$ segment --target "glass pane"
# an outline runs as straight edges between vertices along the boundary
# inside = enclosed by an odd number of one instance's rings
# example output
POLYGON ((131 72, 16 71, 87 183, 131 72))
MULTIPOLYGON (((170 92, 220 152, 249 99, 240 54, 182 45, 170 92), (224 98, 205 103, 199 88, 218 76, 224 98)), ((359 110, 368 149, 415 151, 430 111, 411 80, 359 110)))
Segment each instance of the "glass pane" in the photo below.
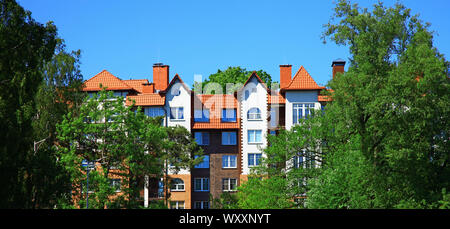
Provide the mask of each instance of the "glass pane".
POLYGON ((236 156, 230 156, 230 167, 236 167, 236 156))
POLYGON ((255 141, 255 131, 253 130, 248 130, 248 142, 252 143, 253 142, 255 141))
POLYGON ((256 136, 255 141, 258 142, 262 142, 262 138, 261 134, 262 136, 262 131, 261 130, 257 130, 255 133, 256 136))
POLYGON ((254 154, 249 154, 248 157, 248 164, 249 166, 253 166, 254 164, 254 154))
POLYGON ((183 112, 183 107, 179 107, 178 110, 178 119, 184 119, 183 112))

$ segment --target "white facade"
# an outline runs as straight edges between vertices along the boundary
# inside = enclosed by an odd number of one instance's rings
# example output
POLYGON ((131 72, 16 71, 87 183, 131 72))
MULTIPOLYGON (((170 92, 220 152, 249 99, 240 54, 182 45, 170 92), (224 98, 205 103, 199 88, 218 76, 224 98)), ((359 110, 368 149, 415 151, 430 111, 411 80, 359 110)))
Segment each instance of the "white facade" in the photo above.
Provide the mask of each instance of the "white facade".
MULTIPOLYGON (((176 80, 167 90, 165 98, 165 104, 164 108, 166 112, 165 122, 166 126, 182 126, 186 128, 190 133, 191 131, 191 92, 184 87, 182 82, 178 79, 174 79, 176 80), (172 111, 175 110, 175 115, 171 117, 171 112, 172 111), (182 111, 179 110, 182 108, 182 111)), ((177 174, 190 174, 189 170, 185 169, 181 169, 177 174)), ((169 171, 169 174, 173 174, 173 171, 169 171)))
POLYGON ((262 153, 263 148, 267 147, 267 140, 268 124, 267 120, 268 116, 268 93, 266 88, 258 80, 254 75, 242 89, 238 96, 239 96, 241 115, 241 150, 242 174, 246 175, 250 174, 250 168, 248 164, 248 154, 257 153, 262 153), (248 111, 251 109, 255 110, 256 107, 260 112, 260 116, 256 115, 252 112, 251 118, 248 117, 248 111), (249 131, 252 131, 252 137, 260 131, 260 140, 258 136, 253 139, 249 139, 249 131))
POLYGON ((314 104, 314 109, 321 109, 321 105, 318 101, 318 92, 317 90, 311 91, 303 91, 297 90, 299 91, 286 91, 285 96, 286 100, 285 107, 285 128, 289 131, 294 124, 293 115, 293 104, 299 103, 303 103, 314 104))

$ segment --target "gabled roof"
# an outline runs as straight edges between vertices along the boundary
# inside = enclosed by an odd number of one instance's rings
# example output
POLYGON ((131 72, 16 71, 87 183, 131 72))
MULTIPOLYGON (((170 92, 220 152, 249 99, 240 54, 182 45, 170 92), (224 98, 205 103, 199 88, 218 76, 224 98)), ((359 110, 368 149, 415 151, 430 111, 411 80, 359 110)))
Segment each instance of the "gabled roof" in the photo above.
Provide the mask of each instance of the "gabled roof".
POLYGON ((251 75, 239 90, 238 90, 234 93, 242 91, 244 87, 248 84, 253 77, 256 77, 257 81, 261 83, 266 90, 269 90, 267 86, 261 79, 257 74, 256 71, 253 71, 251 75))
POLYGON ((300 68, 294 76, 289 85, 286 87, 280 89, 281 91, 292 90, 318 90, 325 89, 325 87, 319 86, 310 75, 302 65, 300 68))
POLYGON ((90 79, 84 82, 84 86, 83 91, 101 91, 100 84, 108 89, 105 90, 132 90, 133 88, 127 84, 123 82, 123 81, 106 70, 104 70, 99 73, 90 79))
POLYGON ((132 80, 123 80, 123 82, 130 86, 135 90, 140 93, 142 93, 143 84, 147 84, 150 82, 146 79, 134 79, 132 80))
POLYGON ((181 77, 177 74, 176 73, 174 77, 171 81, 167 87, 164 91, 160 91, 161 94, 166 94, 168 92, 169 88, 171 88, 175 83, 177 79, 178 79, 184 88, 190 93, 191 93, 191 91, 187 85, 182 81, 181 77))

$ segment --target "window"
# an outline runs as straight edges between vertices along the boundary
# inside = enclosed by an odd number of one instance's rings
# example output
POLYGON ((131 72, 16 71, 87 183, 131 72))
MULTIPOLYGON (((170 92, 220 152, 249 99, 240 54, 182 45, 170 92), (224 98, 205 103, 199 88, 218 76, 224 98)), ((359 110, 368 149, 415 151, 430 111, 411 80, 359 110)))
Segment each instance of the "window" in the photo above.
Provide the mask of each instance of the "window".
POLYGON ((236 160, 237 156, 235 155, 225 155, 223 156, 222 157, 222 168, 236 168, 236 163, 237 165, 236 160))
POLYGON ((170 208, 173 209, 183 209, 185 208, 185 204, 184 201, 171 201, 170 204, 170 208))
POLYGON ((121 179, 110 179, 110 186, 114 188, 115 192, 120 192, 121 190, 121 179))
POLYGON ((299 119, 303 118, 307 118, 310 114, 312 109, 314 109, 314 103, 301 103, 297 104, 293 104, 293 124, 295 124, 299 123, 299 119))
POLYGON ((196 201, 194 204, 195 209, 209 209, 209 201, 196 201))
POLYGON ((181 90, 179 89, 172 89, 172 91, 171 91, 173 96, 179 96, 181 94, 181 90))
MULTIPOLYGON (((197 165, 194 166, 194 168, 209 168, 209 155, 203 155, 203 161, 197 165)), ((197 158, 200 156, 195 156, 195 158, 197 158)))
POLYGON ((237 118, 236 120, 237 115, 236 113, 236 109, 223 109, 222 112, 222 122, 236 122, 237 118))
POLYGON ((260 120, 261 118, 261 112, 259 108, 250 108, 248 111, 247 115, 247 119, 250 120, 260 120))
POLYGON ((246 90, 245 93, 245 99, 246 101, 249 97, 249 93, 250 94, 249 90, 246 90))
POLYGON ((296 168, 303 168, 303 156, 299 155, 295 156, 293 158, 293 167, 296 168))
POLYGON ((198 145, 209 145, 209 133, 207 132, 195 132, 195 139, 198 145))
POLYGON ((178 178, 176 178, 172 180, 171 187, 171 191, 184 191, 185 189, 185 185, 183 180, 178 178))
POLYGON ((145 107, 144 110, 144 112, 147 116, 152 117, 165 116, 165 113, 163 108, 161 107, 145 107))
POLYGON ((236 191, 237 187, 237 179, 231 178, 226 178, 222 180, 222 190, 225 191, 236 191))
POLYGON ((115 96, 125 97, 124 98, 127 96, 128 92, 126 91, 114 91, 113 94, 115 96))
POLYGON ((209 109, 204 109, 200 110, 194 110, 194 121, 197 122, 209 122, 210 118, 210 113, 209 109))
POLYGON ((314 168, 315 166, 315 156, 313 152, 309 152, 305 150, 303 150, 303 152, 293 157, 293 167, 296 168, 314 168))
POLYGON ((194 191, 201 191, 199 192, 209 191, 209 179, 207 178, 195 178, 194 181, 194 191))
POLYGON ((184 111, 183 107, 171 107, 170 110, 171 111, 170 114, 170 118, 173 120, 183 120, 184 118, 184 111))
POLYGON ((260 165, 261 159, 262 154, 260 153, 251 153, 249 154, 248 155, 248 165, 249 167, 254 166, 260 165))
POLYGON ((222 132, 222 145, 236 145, 236 132, 222 132))
POLYGON ((248 130, 248 143, 262 143, 262 130, 248 130))

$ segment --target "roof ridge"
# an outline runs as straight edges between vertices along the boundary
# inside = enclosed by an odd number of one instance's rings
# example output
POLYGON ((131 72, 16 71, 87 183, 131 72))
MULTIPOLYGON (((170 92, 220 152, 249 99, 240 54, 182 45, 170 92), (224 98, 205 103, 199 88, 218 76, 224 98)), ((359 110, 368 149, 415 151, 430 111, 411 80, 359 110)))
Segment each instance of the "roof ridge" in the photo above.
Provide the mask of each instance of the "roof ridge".
MULTIPOLYGON (((298 70, 291 81, 288 86, 283 89, 289 89, 296 80, 301 80, 296 78, 301 77, 302 77, 301 72, 305 71, 305 77, 302 78, 306 78, 303 80, 307 80, 313 83, 313 86, 311 87, 316 87, 318 89, 323 88, 317 84, 317 83, 309 73, 303 65, 298 69, 298 70)), ((303 81, 299 81, 300 84, 303 81)), ((301 89, 300 87, 299 89, 301 89)))

